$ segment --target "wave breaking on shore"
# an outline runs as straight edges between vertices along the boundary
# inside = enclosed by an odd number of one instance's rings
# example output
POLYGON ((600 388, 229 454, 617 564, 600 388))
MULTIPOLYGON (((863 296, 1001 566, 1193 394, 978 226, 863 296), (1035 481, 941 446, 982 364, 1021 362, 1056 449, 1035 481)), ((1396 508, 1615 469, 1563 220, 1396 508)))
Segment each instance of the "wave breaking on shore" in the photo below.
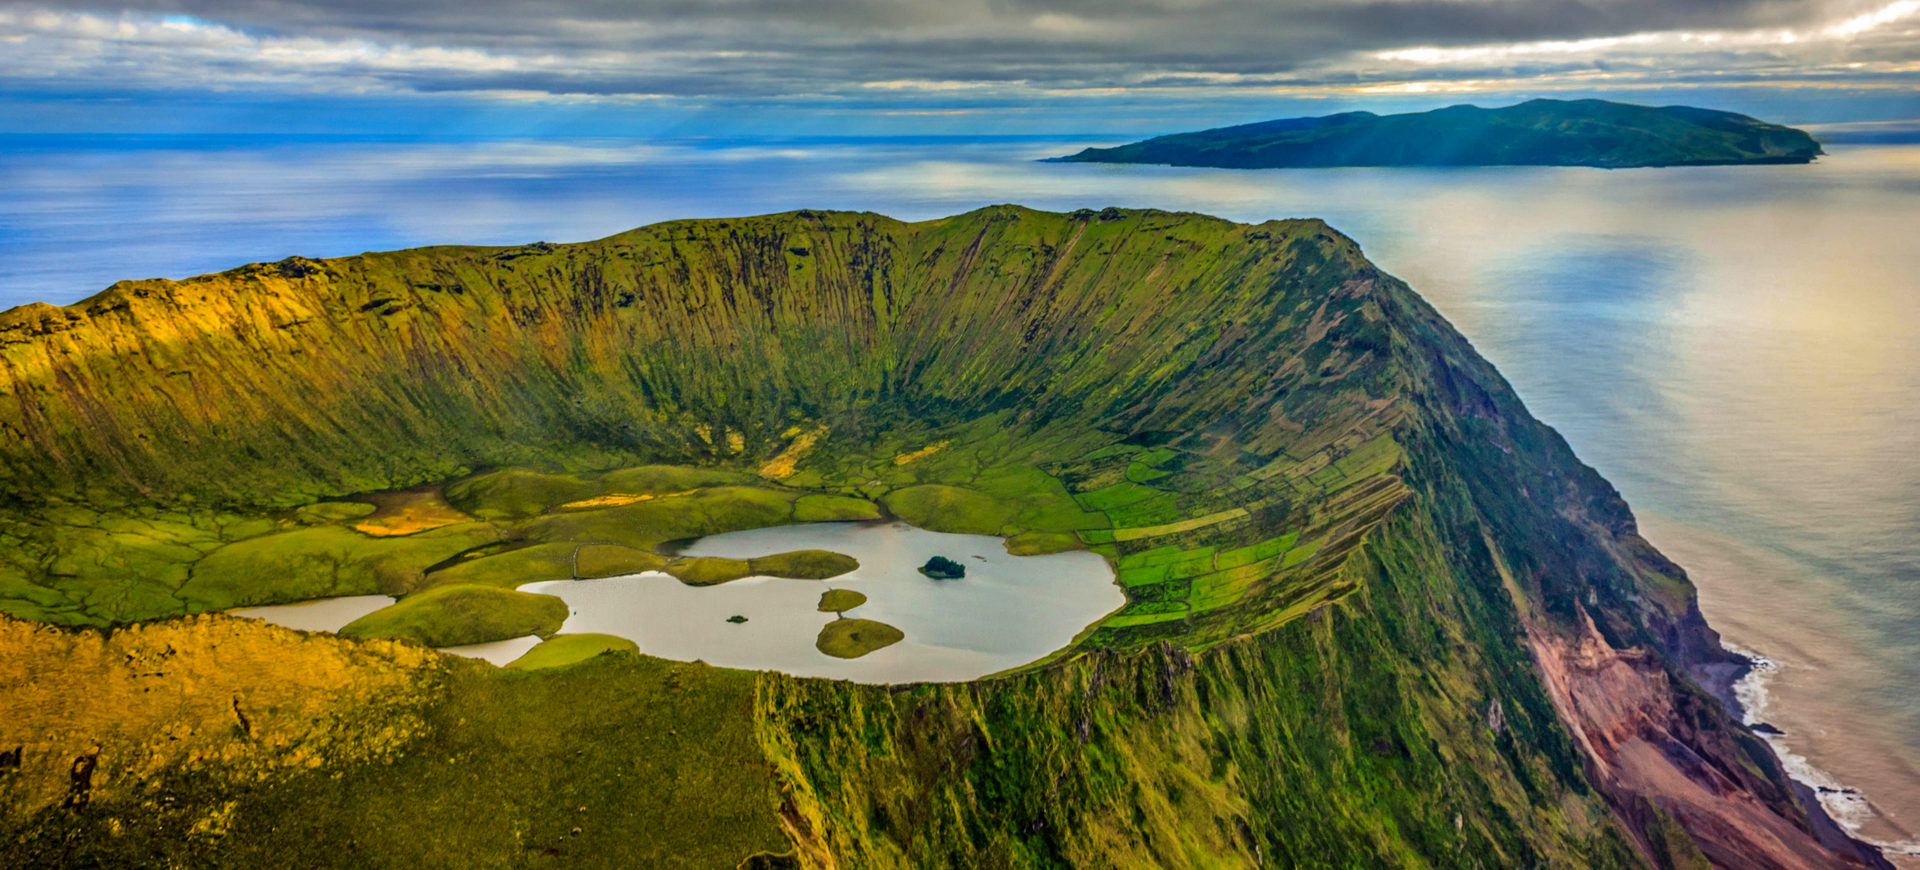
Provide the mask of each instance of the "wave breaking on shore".
POLYGON ((1766 741, 1790 777, 1810 790, 1822 810, 1851 836, 1880 849, 1890 861, 1904 870, 1920 870, 1920 838, 1900 828, 1878 809, 1862 790, 1848 785, 1791 748, 1788 743, 1791 734, 1770 723, 1768 717, 1771 701, 1767 684, 1784 669, 1782 663, 1763 654, 1723 640, 1723 647, 1748 661, 1747 669, 1732 680, 1730 687, 1743 723, 1766 741), (1875 836, 1872 832, 1875 828, 1896 830, 1897 837, 1875 836))

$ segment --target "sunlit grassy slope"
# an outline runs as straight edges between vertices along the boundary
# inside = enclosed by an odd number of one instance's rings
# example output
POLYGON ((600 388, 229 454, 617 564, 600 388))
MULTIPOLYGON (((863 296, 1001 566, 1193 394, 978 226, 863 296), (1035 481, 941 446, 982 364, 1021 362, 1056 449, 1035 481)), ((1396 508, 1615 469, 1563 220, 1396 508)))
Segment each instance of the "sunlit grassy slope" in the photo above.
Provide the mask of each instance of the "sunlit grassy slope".
MULTIPOLYGON (((0 658, 0 698, 84 725, 61 742, 0 717, 0 743, 30 746, 29 761, 0 779, 18 854, 127 863, 152 849, 181 864, 249 866, 292 852, 347 866, 416 866, 426 845, 466 866, 727 866, 764 851, 756 866, 1633 866, 1693 834, 1630 789, 1595 780, 1522 639, 1592 630, 1692 698, 1684 667, 1718 655, 1681 573, 1640 540, 1625 506, 1426 304, 1317 220, 1245 224, 1147 210, 1044 214, 1006 205, 921 224, 836 212, 661 224, 584 245, 428 249, 253 266, 193 280, 126 282, 73 307, 29 306, 0 316, 0 611, 71 629, 11 629, 22 655, 0 658), (270 692, 281 629, 209 616, 178 622, 180 667, 138 672, 158 691, 212 692, 210 704, 114 714, 89 690, 37 678, 100 628, 249 603, 375 591, 406 596, 386 623, 454 594, 477 597, 525 582, 669 566, 672 541, 778 523, 876 518, 883 510, 929 528, 1003 535, 1016 553, 1087 547, 1112 561, 1128 603, 1040 666, 972 685, 891 688, 670 665, 614 649, 564 666, 510 671, 434 661, 382 670, 421 723, 365 753, 289 737, 310 765, 267 765, 221 699, 270 692), (92 740, 106 788, 72 802, 71 747, 92 740), (159 732, 206 743, 198 761, 147 763, 147 739, 159 732), (193 676, 213 657, 258 664, 223 683, 193 676)), ((1736 792, 1804 825, 1766 751, 1713 705, 1686 705, 1686 747, 1736 792)), ((338 659, 413 647, 312 636, 301 642, 338 659)), ((696 580, 733 574, 701 563, 696 580)))

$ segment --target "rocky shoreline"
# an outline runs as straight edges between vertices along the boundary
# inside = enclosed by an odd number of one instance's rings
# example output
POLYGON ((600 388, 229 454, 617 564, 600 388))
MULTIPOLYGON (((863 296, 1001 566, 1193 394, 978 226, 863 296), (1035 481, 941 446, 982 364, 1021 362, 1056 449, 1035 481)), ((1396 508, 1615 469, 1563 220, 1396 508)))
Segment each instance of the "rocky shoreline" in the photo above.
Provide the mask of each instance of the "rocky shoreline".
MULTIPOLYGON (((1728 646, 1723 641, 1722 648, 1727 658, 1723 661, 1693 665, 1693 677, 1700 686, 1724 705, 1728 712, 1765 741, 1786 773, 1796 799, 1806 813, 1813 834, 1822 845, 1839 852, 1852 854, 1870 865, 1895 870, 1903 870, 1892 862, 1893 857, 1920 858, 1863 838, 1837 819, 1822 800, 1822 794, 1833 788, 1806 781, 1791 768, 1774 741, 1788 732, 1755 717, 1759 715, 1742 699, 1739 687, 1745 681, 1769 669, 1770 661, 1762 655, 1728 646)), ((1844 788, 1845 792, 1859 796, 1858 789, 1844 788)))

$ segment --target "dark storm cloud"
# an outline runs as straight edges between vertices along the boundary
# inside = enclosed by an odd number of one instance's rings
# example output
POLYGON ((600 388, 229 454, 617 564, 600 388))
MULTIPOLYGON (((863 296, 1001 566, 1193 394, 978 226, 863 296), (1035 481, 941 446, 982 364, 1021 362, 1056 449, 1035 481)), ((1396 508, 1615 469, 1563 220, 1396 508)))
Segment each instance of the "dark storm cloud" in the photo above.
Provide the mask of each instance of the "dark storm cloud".
MULTIPOLYGON (((103 84, 175 79, 223 87, 278 86, 724 98, 866 95, 885 90, 944 93, 955 101, 978 89, 1017 88, 1031 92, 1190 87, 1312 87, 1326 84, 1531 75, 1542 69, 1700 74, 1703 66, 1773 75, 1781 57, 1799 57, 1750 34, 1768 29, 1814 33, 1834 22, 1887 6, 1870 0, 1278 0, 937 0, 931 3, 866 0, 575 0, 529 7, 505 0, 317 0, 132 0, 126 3, 0 0, 0 41, 12 59, 0 58, 0 79, 41 77, 103 84), (1697 45, 1692 53, 1645 41, 1631 43, 1632 58, 1554 49, 1547 59, 1513 55, 1384 57, 1381 52, 1418 47, 1444 49, 1604 39, 1660 33, 1745 33, 1733 47, 1697 45)), ((1873 50, 1882 64, 1913 58, 1912 39, 1902 38, 1873 50)), ((1813 60, 1831 64, 1833 50, 1813 60)))

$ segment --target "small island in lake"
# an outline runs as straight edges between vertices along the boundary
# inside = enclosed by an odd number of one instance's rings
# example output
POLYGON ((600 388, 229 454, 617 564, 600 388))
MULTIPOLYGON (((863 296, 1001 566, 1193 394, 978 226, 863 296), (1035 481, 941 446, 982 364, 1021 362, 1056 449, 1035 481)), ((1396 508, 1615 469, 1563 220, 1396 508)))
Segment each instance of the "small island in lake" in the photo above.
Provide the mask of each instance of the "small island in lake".
POLYGON ((1652 107, 1590 99, 1569 101, 1538 99, 1493 110, 1465 104, 1426 112, 1382 116, 1363 111, 1269 121, 1163 136, 1110 148, 1090 148, 1048 162, 1138 163, 1227 168, 1315 168, 1360 166, 1458 166, 1539 165, 1614 168, 1749 164, 1805 164, 1824 152, 1807 132, 1730 112, 1683 106, 1652 107))
POLYGON ((830 612, 838 614, 842 614, 857 607, 866 602, 867 598, 864 594, 853 590, 836 588, 828 590, 822 594, 817 608, 819 612, 830 612))
POLYGON ((965 567, 957 562, 942 556, 934 556, 918 570, 924 575, 937 580, 959 579, 965 576, 965 567))
POLYGON ((904 638, 904 633, 896 627, 873 620, 849 618, 837 618, 822 628, 816 640, 816 649, 827 655, 845 659, 858 658, 898 642, 904 638))

